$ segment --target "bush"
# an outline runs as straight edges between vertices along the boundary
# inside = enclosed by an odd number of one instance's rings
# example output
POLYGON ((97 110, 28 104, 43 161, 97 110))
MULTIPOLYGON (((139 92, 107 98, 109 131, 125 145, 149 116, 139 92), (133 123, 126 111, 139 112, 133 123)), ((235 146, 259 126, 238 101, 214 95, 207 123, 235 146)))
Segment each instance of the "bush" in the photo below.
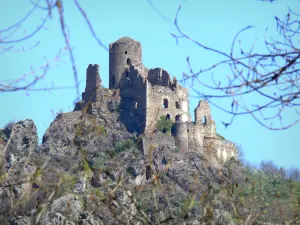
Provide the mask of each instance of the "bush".
POLYGON ((166 116, 161 116, 157 122, 157 129, 161 131, 162 133, 166 133, 170 134, 173 126, 174 124, 174 122, 170 119, 166 119, 166 116))
POLYGON ((134 177, 137 177, 136 171, 135 170, 132 166, 128 166, 126 169, 127 173, 129 173, 132 177, 136 178, 134 177))
POLYGON ((115 151, 118 153, 122 152, 128 149, 129 149, 134 146, 134 142, 130 139, 127 139, 127 140, 117 143, 116 148, 115 146, 115 151))
POLYGON ((93 169, 104 169, 106 167, 106 163, 108 159, 108 157, 102 156, 100 157, 99 157, 92 159, 91 164, 90 162, 90 167, 93 169))
POLYGON ((59 110, 56 114, 56 118, 58 118, 62 117, 63 113, 63 111, 64 110, 60 109, 59 110))

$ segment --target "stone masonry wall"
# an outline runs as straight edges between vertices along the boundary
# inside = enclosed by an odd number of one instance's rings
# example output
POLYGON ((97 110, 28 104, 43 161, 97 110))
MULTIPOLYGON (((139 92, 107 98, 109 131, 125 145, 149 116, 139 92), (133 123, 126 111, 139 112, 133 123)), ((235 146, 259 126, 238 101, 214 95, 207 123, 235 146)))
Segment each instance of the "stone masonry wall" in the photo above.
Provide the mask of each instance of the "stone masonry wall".
POLYGON ((195 109, 195 122, 200 126, 202 126, 201 130, 203 137, 216 137, 216 128, 215 123, 212 119, 209 103, 205 100, 200 100, 198 105, 195 109))
POLYGON ((216 155, 222 161, 226 161, 232 156, 237 158, 237 151, 234 144, 228 141, 219 139, 216 134, 216 125, 212 118, 209 103, 205 100, 201 100, 195 110, 195 121, 191 123, 191 117, 189 111, 188 90, 179 85, 175 77, 171 80, 170 75, 165 69, 157 68, 148 70, 142 63, 142 47, 140 43, 128 37, 124 37, 109 45, 109 89, 106 89, 101 86, 101 80, 99 74, 99 66, 90 64, 87 69, 86 78, 86 86, 85 91, 82 95, 82 101, 78 103, 75 109, 78 110, 90 102, 94 103, 102 108, 106 107, 112 112, 118 111, 120 120, 126 127, 129 132, 145 133, 142 143, 142 147, 145 155, 151 145, 157 147, 165 145, 172 147, 177 146, 181 151, 190 150, 199 150, 210 148, 214 149, 216 155), (162 115, 167 119, 175 122, 174 129, 172 133, 175 136, 155 133, 157 122, 162 115))
POLYGON ((95 64, 96 65, 90 64, 89 65, 86 72, 86 83, 85 92, 82 93, 82 99, 84 102, 88 102, 90 101, 94 103, 95 102, 100 100, 100 97, 99 90, 101 87, 101 82, 99 69, 99 65, 95 64))
POLYGON ((139 70, 135 69, 132 65, 130 68, 126 68, 123 74, 119 83, 120 85, 121 108, 120 112, 121 120, 125 125, 130 132, 143 133, 145 129, 146 119, 146 104, 147 82, 143 75, 139 74, 139 70))
POLYGON ((176 85, 170 81, 170 76, 164 70, 160 69, 149 70, 148 76, 147 97, 147 109, 146 128, 145 133, 147 134, 152 133, 156 126, 156 123, 161 116, 166 116, 167 119, 172 119, 175 123, 180 118, 182 122, 191 121, 189 110, 188 92, 187 89, 176 85), (162 79, 159 77, 161 73, 162 75, 162 79), (158 84, 161 82, 162 86, 158 84))
POLYGON ((234 143, 231 142, 227 140, 223 140, 216 138, 208 138, 204 139, 204 147, 207 148, 207 146, 211 146, 214 151, 214 153, 220 161, 224 162, 228 161, 231 157, 235 157, 233 158, 238 159, 238 155, 237 150, 234 143))

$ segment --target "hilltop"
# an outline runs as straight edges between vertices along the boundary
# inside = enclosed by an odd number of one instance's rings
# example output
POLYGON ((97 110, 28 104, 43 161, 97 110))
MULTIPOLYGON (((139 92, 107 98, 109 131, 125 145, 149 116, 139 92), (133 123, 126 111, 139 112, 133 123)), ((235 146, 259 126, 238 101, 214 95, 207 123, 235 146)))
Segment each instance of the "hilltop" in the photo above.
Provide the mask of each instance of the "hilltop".
POLYGON ((195 109, 195 120, 192 121, 189 111, 188 90, 181 86, 174 77, 172 82, 166 70, 159 68, 148 70, 142 63, 141 44, 125 36, 110 45, 110 83, 108 89, 102 86, 99 66, 90 64, 87 69, 86 87, 81 101, 76 104, 73 112, 59 113, 46 131, 39 146, 36 127, 33 121, 29 119, 9 124, 0 131, 1 170, 0 175, 0 218, 1 224, 27 225, 32 224, 91 224, 95 225, 106 224, 257 224, 264 222, 271 224, 300 224, 299 216, 300 206, 300 187, 299 183, 265 175, 261 172, 244 167, 237 157, 238 153, 235 145, 217 133, 208 102, 203 99, 195 109))

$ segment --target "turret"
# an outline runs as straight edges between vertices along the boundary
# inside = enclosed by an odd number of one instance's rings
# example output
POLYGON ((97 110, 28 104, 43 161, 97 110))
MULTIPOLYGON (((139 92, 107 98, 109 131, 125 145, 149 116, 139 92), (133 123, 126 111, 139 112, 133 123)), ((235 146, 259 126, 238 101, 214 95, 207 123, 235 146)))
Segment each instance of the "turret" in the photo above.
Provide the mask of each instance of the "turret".
POLYGON ((110 44, 109 47, 109 88, 112 89, 119 88, 119 83, 121 78, 125 71, 125 67, 133 65, 136 66, 142 64, 142 47, 140 43, 130 38, 126 37, 121 38, 115 42, 110 44))
POLYGON ((182 122, 180 121, 175 123, 175 145, 182 151, 187 151, 188 149, 188 129, 187 122, 182 122))

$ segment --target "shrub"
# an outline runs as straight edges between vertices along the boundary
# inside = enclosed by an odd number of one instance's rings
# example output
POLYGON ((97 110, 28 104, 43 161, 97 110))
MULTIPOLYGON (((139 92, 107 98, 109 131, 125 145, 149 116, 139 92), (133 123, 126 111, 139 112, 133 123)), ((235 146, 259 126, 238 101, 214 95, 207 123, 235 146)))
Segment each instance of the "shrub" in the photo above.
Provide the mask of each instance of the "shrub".
POLYGON ((90 167, 93 169, 104 169, 106 167, 106 163, 109 159, 109 156, 104 155, 104 156, 97 157, 93 159, 92 160, 90 164, 90 167))
POLYGON ((87 161, 85 160, 83 160, 83 168, 84 172, 90 172, 90 167, 87 161))
POLYGON ((11 127, 14 123, 14 121, 10 121, 4 126, 4 130, 8 130, 12 128, 11 127))
POLYGON ((63 113, 63 111, 64 110, 60 109, 59 110, 56 114, 56 118, 58 118, 62 117, 63 113))
POLYGON ((137 175, 135 170, 132 166, 128 166, 126 169, 127 173, 128 173, 135 178, 137 175))
POLYGON ((11 133, 11 129, 12 125, 16 122, 12 120, 8 122, 1 131, 1 135, 0 133, 1 137, 3 134, 8 138, 9 138, 11 133))
POLYGON ((94 130, 98 135, 102 135, 106 134, 106 131, 104 127, 102 126, 95 126, 94 130))
POLYGON ((174 122, 170 119, 166 119, 166 116, 161 116, 157 122, 157 129, 161 131, 162 133, 166 133, 170 134, 173 126, 174 124, 174 122))
POLYGON ((134 142, 130 139, 127 139, 127 140, 117 143, 116 148, 115 146, 115 151, 118 153, 122 152, 128 149, 129 149, 134 146, 134 142))

